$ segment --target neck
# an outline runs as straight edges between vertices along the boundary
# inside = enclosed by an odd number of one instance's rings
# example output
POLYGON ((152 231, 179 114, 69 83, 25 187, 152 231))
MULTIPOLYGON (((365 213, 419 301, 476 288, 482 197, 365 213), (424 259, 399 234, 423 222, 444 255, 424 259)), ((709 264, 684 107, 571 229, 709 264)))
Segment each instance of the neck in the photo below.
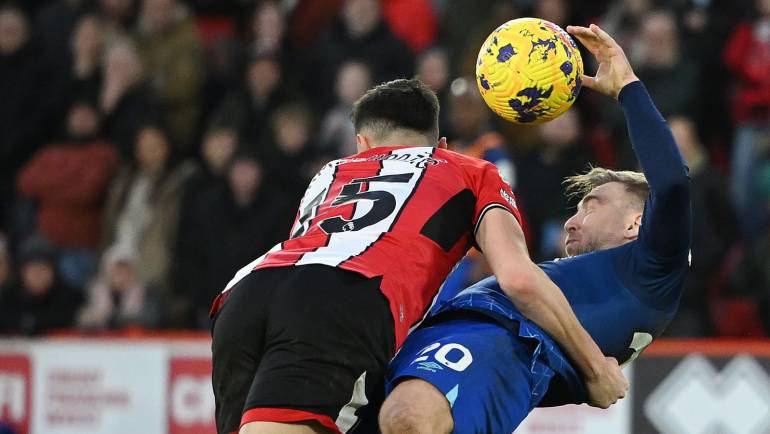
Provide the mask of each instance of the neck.
POLYGON ((398 133, 388 135, 385 139, 375 142, 374 147, 404 146, 413 147, 430 147, 434 145, 428 142, 425 136, 415 133, 398 133))

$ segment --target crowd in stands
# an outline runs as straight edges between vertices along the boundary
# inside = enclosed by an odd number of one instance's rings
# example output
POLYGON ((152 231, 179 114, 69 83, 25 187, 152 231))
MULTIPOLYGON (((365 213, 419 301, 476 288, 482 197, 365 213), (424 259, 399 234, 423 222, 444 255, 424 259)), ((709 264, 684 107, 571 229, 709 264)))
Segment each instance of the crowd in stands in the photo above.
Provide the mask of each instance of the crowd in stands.
MULTIPOLYGON (((399 77, 420 76, 439 96, 442 106, 440 126, 452 149, 494 162, 517 192, 533 259, 544 260, 563 255, 563 224, 576 205, 564 197, 561 180, 594 164, 617 169, 637 169, 618 104, 586 89, 569 113, 538 127, 510 125, 493 115, 480 98, 473 75, 476 55, 486 35, 505 20, 537 15, 560 25, 598 23, 618 39, 672 129, 690 169, 693 192, 694 231, 691 268, 678 315, 668 331, 673 336, 767 336, 770 329, 770 0, 607 0, 592 2, 557 0, 0 0, 0 334, 33 335, 72 328, 84 333, 127 329, 207 329, 210 302, 238 269, 287 237, 307 181, 326 161, 356 152, 353 128, 348 116, 353 102, 374 84, 399 77)), ((454 278, 468 283, 489 273, 480 255, 469 255, 454 278)))

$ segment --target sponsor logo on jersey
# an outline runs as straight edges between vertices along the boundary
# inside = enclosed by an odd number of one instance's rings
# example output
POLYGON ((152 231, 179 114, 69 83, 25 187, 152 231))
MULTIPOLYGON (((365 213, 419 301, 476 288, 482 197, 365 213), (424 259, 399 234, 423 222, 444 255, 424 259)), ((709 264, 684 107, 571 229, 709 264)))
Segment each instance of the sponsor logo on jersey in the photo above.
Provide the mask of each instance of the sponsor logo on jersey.
POLYGON ((504 200, 508 203, 514 208, 517 209, 517 207, 516 200, 510 195, 502 188, 501 187, 500 192, 500 193, 504 200))
POLYGON ((429 371, 433 373, 434 373, 440 370, 443 370, 443 367, 439 364, 435 362, 430 361, 426 361, 424 362, 420 362, 416 365, 418 365, 416 369, 419 369, 429 371))

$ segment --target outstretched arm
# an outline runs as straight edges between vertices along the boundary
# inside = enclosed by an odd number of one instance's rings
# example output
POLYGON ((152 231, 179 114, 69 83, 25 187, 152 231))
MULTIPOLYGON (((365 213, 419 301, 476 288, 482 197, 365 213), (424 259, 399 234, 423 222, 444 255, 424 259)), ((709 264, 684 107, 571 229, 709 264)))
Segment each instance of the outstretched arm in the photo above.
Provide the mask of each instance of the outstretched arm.
POLYGON ((644 86, 635 75, 621 47, 605 32, 595 25, 589 27, 570 26, 566 29, 580 41, 597 58, 599 65, 596 76, 583 76, 583 83, 588 87, 619 100, 623 108, 631 141, 636 155, 652 191, 646 203, 639 235, 642 242, 660 258, 667 258, 684 253, 689 249, 691 234, 690 188, 688 172, 671 132, 652 101, 644 86))

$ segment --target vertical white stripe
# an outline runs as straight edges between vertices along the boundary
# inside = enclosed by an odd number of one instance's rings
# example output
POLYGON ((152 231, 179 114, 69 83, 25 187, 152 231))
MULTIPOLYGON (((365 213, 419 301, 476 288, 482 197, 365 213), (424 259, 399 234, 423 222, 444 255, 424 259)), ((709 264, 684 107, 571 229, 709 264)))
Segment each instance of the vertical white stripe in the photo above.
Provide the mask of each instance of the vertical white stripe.
MULTIPOLYGON (((396 207, 388 217, 373 225, 357 231, 342 232, 331 234, 328 245, 310 253, 305 254, 296 265, 315 264, 321 264, 336 266, 350 258, 359 255, 375 242, 383 233, 388 231, 418 184, 424 169, 408 162, 389 159, 383 161, 379 175, 387 175, 409 173, 414 173, 408 183, 378 182, 370 182, 368 190, 388 191, 396 198, 396 207)), ((413 156, 421 154, 427 156, 431 154, 434 148, 423 147, 419 148, 405 148, 392 151, 393 158, 407 154, 413 156)), ((362 201, 357 203, 354 219, 364 215, 370 210, 372 205, 370 201, 362 201)))
MULTIPOLYGON (((302 199, 301 199, 299 208, 300 218, 307 212, 312 212, 315 214, 315 210, 305 210, 311 201, 330 187, 334 179, 334 175, 340 160, 335 160, 324 166, 314 177, 311 181, 302 199)), ((290 233, 295 234, 300 227, 299 218, 292 228, 290 233)), ((301 226, 305 226, 305 232, 310 224, 311 220, 316 215, 311 215, 301 226)))
POLYGON ((341 410, 335 422, 337 426, 342 433, 346 433, 355 425, 359 418, 354 413, 360 408, 368 404, 368 400, 365 394, 365 390, 366 370, 363 373, 356 381, 353 388, 353 392, 350 400, 341 410))

